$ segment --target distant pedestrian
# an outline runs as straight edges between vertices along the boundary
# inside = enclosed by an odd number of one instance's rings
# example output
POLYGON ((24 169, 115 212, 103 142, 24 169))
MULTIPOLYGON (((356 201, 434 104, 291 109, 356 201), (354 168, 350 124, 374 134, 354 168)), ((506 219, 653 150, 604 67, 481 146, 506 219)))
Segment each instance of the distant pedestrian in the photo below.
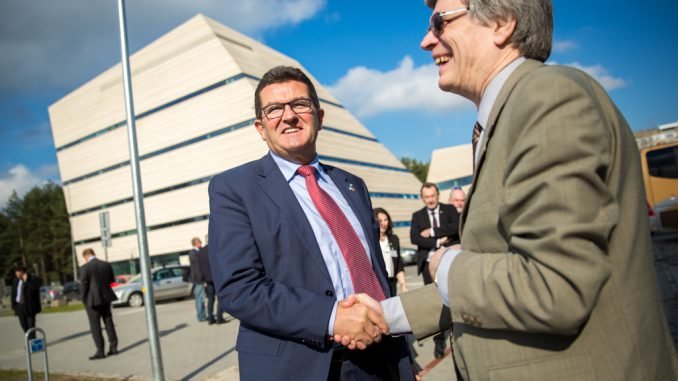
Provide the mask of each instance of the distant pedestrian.
MULTIPOLYGON (((40 280, 35 276, 28 273, 26 267, 22 265, 15 266, 15 277, 11 294, 11 306, 19 320, 24 333, 30 329, 35 327, 37 313, 41 312, 40 289, 40 280)), ((30 339, 36 337, 32 333, 30 339)))
POLYGON ((207 321, 207 318, 205 308, 205 282, 204 277, 201 271, 198 258, 202 247, 202 241, 196 237, 191 240, 192 247, 193 247, 189 253, 190 271, 189 280, 193 285, 193 292, 195 300, 197 319, 200 322, 207 321))
POLYGON ((81 277, 81 298, 86 310, 89 322, 91 333, 96 346, 97 351, 94 355, 89 357, 90 360, 105 359, 104 348, 104 340, 101 330, 101 322, 103 319, 109 341, 109 352, 106 354, 109 356, 118 354, 118 340, 112 316, 111 305, 117 298, 110 285, 115 281, 114 273, 110 263, 97 259, 94 252, 90 247, 83 251, 83 257, 86 263, 81 268, 80 279, 81 277))
POLYGON ((205 290, 207 295, 207 314, 208 324, 211 325, 215 323, 220 324, 227 323, 223 318, 222 304, 218 304, 215 319, 214 308, 216 296, 216 291, 213 280, 209 259, 208 243, 200 249, 198 256, 198 260, 201 272, 203 277, 205 290))

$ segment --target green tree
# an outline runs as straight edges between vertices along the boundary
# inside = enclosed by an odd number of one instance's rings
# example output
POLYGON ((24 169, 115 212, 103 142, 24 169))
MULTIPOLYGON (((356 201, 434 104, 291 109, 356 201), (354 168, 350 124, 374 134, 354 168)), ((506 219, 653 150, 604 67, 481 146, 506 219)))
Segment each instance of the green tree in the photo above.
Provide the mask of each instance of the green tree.
POLYGON ((426 182, 426 180, 430 163, 425 163, 413 158, 403 157, 401 161, 409 171, 415 175, 421 182, 426 182))
POLYGON ((14 192, 0 216, 0 246, 3 250, 3 258, 0 262, 3 274, 7 274, 14 264, 21 263, 32 269, 36 269, 45 284, 54 281, 66 282, 72 275, 70 241, 70 227, 62 189, 58 184, 48 183, 40 187, 34 187, 21 199, 14 192))

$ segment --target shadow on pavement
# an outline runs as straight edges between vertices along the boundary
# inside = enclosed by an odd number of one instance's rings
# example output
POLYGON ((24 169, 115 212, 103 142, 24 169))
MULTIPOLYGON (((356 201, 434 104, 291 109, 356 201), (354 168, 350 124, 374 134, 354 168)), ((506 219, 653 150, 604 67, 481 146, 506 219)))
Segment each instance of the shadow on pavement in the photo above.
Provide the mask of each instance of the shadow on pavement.
MULTIPOLYGON (((187 327, 188 326, 186 323, 182 323, 177 325, 173 328, 166 330, 160 331, 159 333, 159 337, 163 337, 177 331, 187 327)), ((121 353, 132 349, 143 344, 149 340, 145 338, 138 341, 120 349, 119 348, 119 353, 121 353)))
POLYGON ((53 341, 48 342, 48 345, 51 346, 57 345, 70 340, 76 339, 80 337, 85 336, 90 334, 90 330, 88 330, 66 336, 53 341))
POLYGON ((235 347, 233 347, 206 363, 201 366, 182 378, 181 381, 187 381, 191 379, 199 374, 213 364, 217 362, 231 353, 235 350, 235 347))

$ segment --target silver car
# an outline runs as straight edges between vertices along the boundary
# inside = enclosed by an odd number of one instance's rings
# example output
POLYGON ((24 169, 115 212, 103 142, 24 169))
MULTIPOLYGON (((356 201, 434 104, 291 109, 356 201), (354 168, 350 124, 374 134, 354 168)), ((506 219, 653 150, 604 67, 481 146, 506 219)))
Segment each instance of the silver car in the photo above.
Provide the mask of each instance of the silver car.
MULTIPOLYGON (((187 281, 189 267, 185 266, 165 266, 167 267, 157 268, 152 270, 152 277, 154 296, 156 301, 172 299, 183 299, 191 296, 192 284, 187 281)), ((136 274, 125 283, 112 288, 118 299, 112 305, 128 305, 132 307, 139 307, 143 305, 143 295, 141 274, 136 274)))
POLYGON ((651 230, 652 232, 665 233, 674 233, 678 232, 678 196, 672 196, 654 205, 654 208, 648 208, 651 230))

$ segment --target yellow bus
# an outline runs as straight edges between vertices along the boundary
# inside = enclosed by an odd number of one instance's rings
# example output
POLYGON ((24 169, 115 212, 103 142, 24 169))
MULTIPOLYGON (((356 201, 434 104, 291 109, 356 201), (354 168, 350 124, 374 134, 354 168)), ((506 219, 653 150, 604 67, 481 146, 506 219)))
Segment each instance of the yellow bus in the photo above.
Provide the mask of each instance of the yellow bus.
POLYGON ((651 224, 653 229, 659 231, 665 230, 669 231, 678 230, 678 142, 674 142, 645 148, 640 151, 644 182, 651 224))

